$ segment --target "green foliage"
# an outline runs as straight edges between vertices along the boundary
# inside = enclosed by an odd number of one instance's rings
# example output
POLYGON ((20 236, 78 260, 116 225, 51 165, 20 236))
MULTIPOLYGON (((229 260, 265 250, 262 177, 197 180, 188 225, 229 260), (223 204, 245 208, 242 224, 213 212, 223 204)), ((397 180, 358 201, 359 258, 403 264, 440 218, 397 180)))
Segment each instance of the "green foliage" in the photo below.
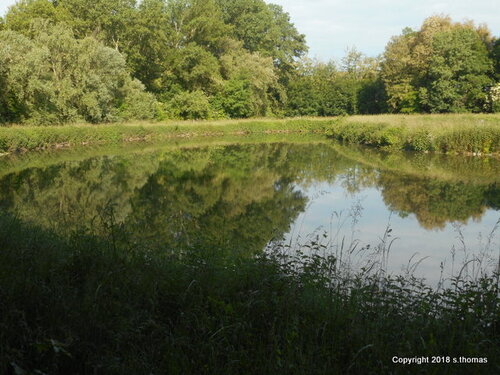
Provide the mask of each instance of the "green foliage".
MULTIPOLYGON (((271 57, 264 57, 259 53, 250 53, 244 49, 240 43, 235 43, 228 52, 221 57, 221 65, 223 77, 229 82, 243 82, 249 94, 248 98, 245 93, 242 97, 240 91, 235 91, 235 94, 240 96, 243 101, 242 106, 247 106, 251 105, 249 116, 264 116, 272 112, 277 109, 273 94, 281 95, 283 88, 278 82, 279 78, 272 61, 271 57)), ((227 100, 235 102, 236 101, 228 96, 227 100)), ((228 86, 224 86, 224 90, 227 90, 228 86)), ((235 83, 231 83, 230 85, 235 85, 235 83)), ((233 116, 229 112, 228 115, 233 116)))
POLYGON ((28 36, 32 36, 32 24, 35 19, 44 19, 53 23, 70 21, 71 17, 67 10, 62 7, 55 7, 53 2, 49 0, 21 0, 9 8, 5 18, 6 26, 10 29, 28 36))
POLYGON ((338 70, 334 61, 326 64, 308 60, 303 60, 296 75, 292 77, 288 83, 287 114, 292 116, 301 115, 332 116, 362 113, 379 113, 385 110, 385 94, 383 86, 378 76, 378 67, 379 63, 377 59, 368 58, 354 49, 348 51, 342 62, 342 69, 338 70))
MULTIPOLYGON (((6 27, 33 39, 33 24, 41 18, 52 24, 65 23, 73 30, 77 39, 93 38, 123 54, 134 78, 138 79, 165 104, 181 93, 203 91, 210 101, 220 102, 221 95, 236 95, 226 98, 229 104, 219 105, 219 109, 224 107, 231 113, 221 113, 222 116, 260 116, 280 112, 286 97, 283 86, 294 69, 294 60, 305 53, 306 47, 303 35, 299 34, 281 7, 266 3, 262 0, 241 0, 234 2, 210 0, 145 0, 140 2, 133 0, 23 0, 10 9, 6 18, 6 27), (234 81, 247 81, 247 93, 243 95, 241 90, 235 90, 234 81)), ((94 113, 89 116, 96 121, 108 121, 114 117, 105 115, 99 120, 99 113, 94 113)), ((47 110, 45 117, 54 117, 52 110, 47 110)), ((138 116, 142 118, 150 118, 150 112, 138 116)), ((150 104, 145 103, 143 107, 147 110, 150 104)))
POLYGON ((215 56, 201 47, 195 44, 189 44, 181 49, 169 59, 168 68, 164 73, 165 77, 163 81, 168 88, 177 83, 184 91, 193 91, 200 90, 206 93, 212 93, 216 91, 217 87, 221 80, 219 63, 215 56))
POLYGON ((387 112, 387 96, 383 82, 378 76, 377 78, 365 81, 360 83, 360 88, 358 92, 358 96, 357 100, 358 104, 358 112, 361 114, 376 114, 383 113, 387 112))
POLYGON ((123 88, 124 96, 123 100, 120 106, 118 115, 121 119, 128 120, 151 120, 158 117, 159 104, 153 94, 146 92, 143 84, 135 79, 133 80, 127 80, 123 88))
POLYGON ((325 64, 308 60, 304 60, 298 75, 292 78, 289 83, 288 93, 287 114, 294 116, 300 115, 329 116, 341 115, 349 113, 349 99, 348 86, 342 85, 343 81, 342 73, 338 72, 334 63, 325 64))
MULTIPOLYGON (((208 252, 193 251, 173 256, 168 248, 140 247, 130 241, 125 230, 112 222, 112 217, 103 210, 103 219, 99 225, 107 230, 109 240, 103 240, 90 231, 81 231, 66 239, 2 213, 0 217, 0 286, 4 303, 0 304, 0 323, 4 328, 0 337, 0 371, 6 373, 13 370, 59 374, 100 372, 105 373, 144 373, 149 372, 195 374, 255 374, 288 372, 324 374, 339 373, 407 373, 389 362, 395 351, 402 357, 441 355, 497 358, 499 342, 496 320, 498 316, 498 274, 486 274, 472 280, 465 274, 451 277, 451 286, 433 289, 412 275, 396 277, 388 276, 378 266, 371 271, 345 272, 344 264, 335 256, 323 256, 322 244, 307 244, 308 252, 300 251, 295 255, 282 255, 286 248, 275 247, 271 255, 240 259, 224 259, 208 252)), ((497 372, 495 362, 489 360, 487 364, 455 367, 440 367, 440 373, 489 374, 497 372)), ((432 367, 422 367, 424 373, 433 373, 432 367)))
POLYGON ((420 129, 415 131, 407 141, 405 145, 405 148, 412 151, 422 152, 429 151, 434 151, 436 146, 435 145, 430 131, 426 129, 420 129))
POLYGON ((492 85, 492 62, 488 50, 490 43, 489 31, 481 27, 476 28, 472 23, 452 23, 449 17, 434 16, 425 20, 419 32, 408 30, 400 36, 393 38, 386 48, 382 70, 382 76, 388 96, 389 109, 393 112, 410 113, 423 111, 440 113, 447 112, 480 112, 488 110, 486 89, 492 85))
POLYGON ((202 91, 198 90, 199 91, 187 92, 181 92, 172 98, 169 104, 169 108, 171 113, 175 118, 192 120, 199 119, 208 119, 213 117, 213 111, 208 98, 202 91))
POLYGON ((474 30, 465 28, 458 28, 451 31, 439 33, 434 36, 432 48, 434 53, 430 60, 427 74, 420 98, 423 108, 431 112, 444 112, 481 111, 485 108, 486 96, 484 88, 491 84, 488 74, 491 70, 491 63, 487 55, 487 48, 474 30))
MULTIPOLYGON (((115 120, 118 114, 117 105, 124 101, 131 101, 128 96, 146 98, 148 94, 141 94, 143 89, 142 85, 131 82, 124 58, 115 50, 105 47, 93 38, 75 39, 71 30, 62 24, 52 25, 43 20, 32 25, 32 40, 10 30, 2 31, 0 35, 2 46, 0 50, 0 58, 2 62, 1 80, 5 83, 2 87, 3 93, 0 103, 0 122, 24 122, 35 124, 65 123, 79 121, 85 121, 93 123, 115 120)), ((141 117, 150 117, 151 112, 141 114, 141 117)), ((129 111, 128 116, 137 115, 129 111)))
POLYGON ((347 143, 355 143, 384 148, 397 149, 403 149, 415 151, 424 151, 486 153, 496 153, 500 151, 500 129, 497 118, 488 123, 478 118, 470 123, 462 122, 458 116, 453 124, 445 126, 440 123, 441 117, 434 117, 433 121, 428 123, 415 125, 406 125, 403 116, 394 116, 387 121, 379 120, 375 117, 366 122, 358 118, 353 120, 347 119, 335 121, 331 128, 327 130, 327 135, 347 143))
POLYGON ((496 113, 500 112, 500 83, 497 83, 497 84, 489 88, 488 95, 488 105, 490 108, 491 112, 496 113))
POLYGON ((263 56, 272 57, 277 67, 283 72, 287 72, 291 70, 295 58, 300 57, 307 51, 304 35, 299 34, 291 22, 289 17, 280 6, 269 4, 262 0, 237 0, 233 1, 217 0, 216 1, 221 9, 226 23, 234 26, 233 31, 235 39, 241 40, 245 49, 251 52, 260 52, 263 56))
POLYGON ((251 117, 254 113, 252 99, 252 94, 249 82, 245 80, 230 80, 225 82, 224 88, 214 100, 214 106, 219 108, 231 118, 244 118, 251 117))
MULTIPOLYGON (((99 95, 87 92, 71 93, 67 82, 50 94, 42 79, 35 78, 30 69, 29 77, 18 77, 23 83, 34 78, 37 92, 29 95, 38 97, 36 106, 18 89, 11 79, 7 82, 5 66, 0 73, 2 96, 0 100, 0 122, 25 122, 28 118, 37 123, 61 123, 83 120, 93 122, 111 121, 135 117, 143 119, 176 117, 187 118, 281 116, 329 116, 391 112, 409 113, 426 112, 495 112, 499 106, 488 90, 498 79, 498 40, 493 38, 485 26, 475 27, 472 22, 454 23, 448 17, 434 16, 426 19, 418 32, 406 28, 402 35, 393 38, 387 46, 383 59, 366 57, 354 48, 348 50, 339 64, 299 61, 307 51, 304 35, 298 32, 285 11, 279 6, 260 0, 22 0, 10 8, 0 27, 23 35, 36 46, 35 50, 42 49, 38 24, 69 28, 81 45, 95 39, 116 52, 108 64, 118 64, 118 59, 125 60, 114 69, 104 69, 109 79, 100 76, 103 81, 124 81, 123 87, 140 87, 119 76, 124 68, 160 101, 153 106, 151 96, 134 93, 128 103, 121 90, 98 89, 99 95), (169 111, 173 97, 186 98, 198 91, 202 91, 213 108, 193 115, 179 115, 178 110, 169 111), (50 98, 60 93, 66 97, 55 100, 50 98), (29 109, 34 106, 40 109, 35 113, 29 109), (146 101, 138 106, 138 100, 146 101)), ((72 47, 72 53, 93 54, 97 47, 88 49, 72 47)), ((17 48, 32 49, 19 39, 17 48)))
POLYGON ((497 83, 500 81, 500 38, 497 38, 491 50, 491 56, 494 66, 495 75, 495 79, 497 83))

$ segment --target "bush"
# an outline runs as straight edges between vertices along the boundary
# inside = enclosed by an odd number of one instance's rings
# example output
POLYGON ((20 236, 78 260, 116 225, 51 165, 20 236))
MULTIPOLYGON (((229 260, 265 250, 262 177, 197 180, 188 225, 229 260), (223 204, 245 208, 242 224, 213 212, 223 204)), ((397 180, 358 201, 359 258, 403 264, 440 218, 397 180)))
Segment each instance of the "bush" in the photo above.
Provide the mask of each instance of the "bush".
POLYGON ((124 93, 125 97, 120 109, 120 117, 126 120, 134 119, 147 120, 160 117, 158 113, 159 109, 159 104, 153 95, 144 91, 144 85, 139 81, 134 79, 128 82, 124 87, 124 93))
POLYGON ((377 122, 354 120, 334 120, 332 127, 326 131, 327 136, 334 138, 347 143, 354 143, 367 145, 375 147, 395 149, 404 149, 414 151, 466 152, 489 153, 495 153, 500 151, 500 129, 493 116, 488 122, 479 118, 470 123, 468 119, 457 117, 456 123, 448 124, 439 124, 444 118, 437 116, 434 123, 421 123, 411 126, 401 125, 402 117, 388 117, 386 122, 377 122))
POLYGON ((418 152, 427 151, 433 151, 435 148, 431 135, 429 131, 424 129, 422 129, 409 136, 405 144, 405 149, 412 151, 420 151, 418 152))
POLYGON ((214 106, 220 109, 231 118, 248 118, 255 114, 253 109, 252 94, 250 87, 249 82, 245 80, 230 80, 225 83, 224 89, 214 100, 214 106))
POLYGON ((190 120, 205 119, 216 117, 208 98, 201 90, 190 92, 182 92, 174 96, 169 105, 169 109, 174 118, 190 120))

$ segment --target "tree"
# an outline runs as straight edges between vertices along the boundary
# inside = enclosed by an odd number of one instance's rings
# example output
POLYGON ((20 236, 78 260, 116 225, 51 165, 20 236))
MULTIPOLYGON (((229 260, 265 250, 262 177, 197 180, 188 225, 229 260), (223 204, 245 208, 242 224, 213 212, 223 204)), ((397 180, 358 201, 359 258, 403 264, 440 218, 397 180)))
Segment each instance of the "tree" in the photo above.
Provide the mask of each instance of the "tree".
POLYGON ((287 93, 288 97, 287 114, 293 116, 300 115, 333 116, 362 113, 379 113, 385 110, 385 92, 379 77, 379 59, 367 57, 355 49, 350 49, 342 60, 340 70, 333 61, 325 63, 306 59, 302 60, 295 76, 290 79, 287 93))
POLYGON ((220 10, 214 0, 171 0, 166 2, 166 10, 169 22, 168 29, 168 43, 170 48, 178 49, 190 44, 195 44, 202 47, 213 54, 218 56, 225 51, 226 43, 228 39, 228 35, 232 32, 232 26, 224 23, 222 12, 220 10))
POLYGON ((10 7, 5 17, 5 24, 7 28, 16 31, 30 37, 33 20, 38 19, 42 19, 49 20, 53 23, 62 22, 67 22, 71 20, 71 15, 62 7, 57 7, 53 1, 47 0, 20 0, 10 7))
POLYGON ((382 64, 382 70, 381 74, 386 90, 388 97, 387 103, 390 111, 395 112, 410 113, 418 110, 417 103, 417 92, 412 81, 413 68, 412 61, 412 47, 417 33, 407 27, 401 36, 393 37, 386 47, 382 64))
POLYGON ((483 111, 487 100, 487 96, 484 89, 491 84, 490 73, 492 69, 486 47, 474 30, 467 28, 455 28, 449 31, 437 33, 433 39, 432 48, 434 52, 428 63, 428 71, 423 77, 419 93, 419 98, 424 110, 431 112, 454 112, 471 111, 478 112, 483 111))
POLYGON ((492 47, 491 54, 491 58, 493 62, 494 66, 494 71, 495 73, 494 78, 496 82, 500 82, 500 38, 497 38, 494 43, 492 47))
POLYGON ((138 79, 160 100, 167 103, 183 92, 189 97, 202 98, 195 92, 201 92, 215 105, 228 111, 229 116, 245 116, 264 115, 280 111, 286 99, 285 88, 295 68, 295 59, 303 55, 307 49, 303 35, 299 34, 281 7, 267 4, 262 0, 141 0, 21 0, 8 11, 5 28, 19 32, 31 39, 35 38, 33 25, 42 19, 52 25, 64 24, 73 30, 76 39, 93 38, 122 54, 133 77, 138 79), (229 95, 228 100, 221 100, 223 95, 229 95))
POLYGON ((307 50, 304 35, 298 33, 294 26, 290 21, 289 15, 283 11, 282 7, 271 4, 267 4, 262 0, 235 0, 231 1, 221 0, 217 0, 224 17, 225 22, 233 26, 233 34, 234 38, 243 42, 243 47, 250 52, 258 52, 264 56, 272 57, 276 66, 283 72, 290 71, 293 67, 294 60, 304 55, 307 50))
POLYGON ((213 117, 213 111, 210 104, 209 99, 206 94, 199 90, 189 92, 183 91, 174 96, 169 103, 170 112, 173 117, 187 120, 202 119, 207 119, 213 117))
POLYGON ((220 67, 218 59, 208 51, 196 43, 192 43, 180 48, 169 55, 165 64, 165 70, 163 74, 163 89, 167 91, 174 92, 179 89, 186 91, 194 91, 199 90, 209 94, 215 93, 221 85, 222 78, 220 72, 220 67))
MULTIPOLYGON (((275 109, 276 105, 273 101, 272 93, 283 89, 278 82, 278 76, 277 72, 274 68, 272 58, 262 56, 259 52, 251 53, 242 48, 242 42, 234 42, 232 48, 220 58, 222 75, 229 83, 224 88, 225 94, 229 95, 228 88, 234 90, 239 86, 238 92, 243 101, 242 105, 248 108, 249 111, 245 117, 252 116, 263 116, 271 112, 275 109), (242 88, 246 93, 242 92, 242 88)), ((234 113, 226 112, 232 117, 238 117, 234 113)), ((234 101, 235 97, 227 99, 234 101)))
POLYGON ((453 23, 449 17, 433 16, 425 20, 420 30, 416 32, 406 28, 402 35, 393 38, 386 48, 382 68, 382 76, 388 97, 388 107, 393 112, 443 112, 484 111, 487 106, 488 97, 485 91, 492 83, 492 64, 488 54, 492 46, 492 38, 485 26, 475 27, 472 22, 453 23))
MULTIPOLYGON (((71 29, 62 24, 52 25, 46 20, 40 20, 32 25, 33 39, 29 39, 23 35, 10 30, 0 32, 0 52, 2 91, 0 102, 0 121, 5 122, 23 122, 27 121, 38 124, 72 122, 78 120, 93 122, 109 121, 119 116, 119 106, 126 101, 128 95, 142 91, 142 85, 132 85, 124 57, 117 51, 104 46, 93 38, 75 39, 71 29)), ((144 94, 141 99, 152 101, 151 97, 144 94)))

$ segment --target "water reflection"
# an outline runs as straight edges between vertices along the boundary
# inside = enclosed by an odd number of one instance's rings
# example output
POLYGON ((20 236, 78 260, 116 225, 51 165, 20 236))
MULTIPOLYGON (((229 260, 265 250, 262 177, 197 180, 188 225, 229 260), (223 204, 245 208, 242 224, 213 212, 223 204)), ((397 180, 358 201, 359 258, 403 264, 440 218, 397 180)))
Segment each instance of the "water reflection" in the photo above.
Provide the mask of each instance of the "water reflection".
POLYGON ((451 223, 459 222, 464 224, 486 218, 486 225, 494 225, 500 203, 500 193, 498 185, 499 165, 498 160, 434 155, 387 154, 341 146, 331 143, 298 144, 282 143, 260 143, 256 144, 183 148, 169 147, 154 151, 92 157, 79 161, 58 162, 54 160, 42 166, 30 167, 0 176, 0 207, 31 223, 65 234, 84 227, 98 233, 102 228, 103 215, 107 213, 141 245, 166 244, 175 251, 190 248, 222 252, 249 254, 262 250, 268 242, 296 229, 299 219, 304 230, 311 230, 320 224, 328 228, 327 218, 335 211, 345 209, 351 200, 362 198, 364 219, 358 223, 358 230, 368 232, 373 225, 386 219, 390 211, 395 211, 402 224, 400 231, 411 246, 428 248, 428 238, 415 242, 414 234, 429 230, 440 230, 436 247, 452 242, 454 234, 445 229, 451 223), (304 217, 306 211, 313 203, 317 206, 304 217))

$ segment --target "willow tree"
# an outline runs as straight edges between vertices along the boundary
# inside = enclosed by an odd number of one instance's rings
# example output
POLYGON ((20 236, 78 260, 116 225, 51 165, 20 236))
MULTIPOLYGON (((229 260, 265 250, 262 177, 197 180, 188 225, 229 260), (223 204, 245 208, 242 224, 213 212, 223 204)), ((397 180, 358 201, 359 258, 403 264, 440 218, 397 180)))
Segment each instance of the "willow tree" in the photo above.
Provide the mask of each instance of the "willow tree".
POLYGON ((75 39, 71 29, 62 24, 52 25, 45 19, 32 25, 32 39, 11 30, 0 31, 0 91, 0 122, 30 122, 38 124, 51 123, 63 123, 81 120, 92 122, 110 121, 120 116, 120 107, 127 107, 127 115, 134 116, 134 103, 138 98, 143 104, 142 110, 146 110, 140 117, 148 117, 148 113, 154 111, 153 98, 143 91, 143 85, 131 79, 124 57, 116 50, 106 47, 94 38, 75 39))

